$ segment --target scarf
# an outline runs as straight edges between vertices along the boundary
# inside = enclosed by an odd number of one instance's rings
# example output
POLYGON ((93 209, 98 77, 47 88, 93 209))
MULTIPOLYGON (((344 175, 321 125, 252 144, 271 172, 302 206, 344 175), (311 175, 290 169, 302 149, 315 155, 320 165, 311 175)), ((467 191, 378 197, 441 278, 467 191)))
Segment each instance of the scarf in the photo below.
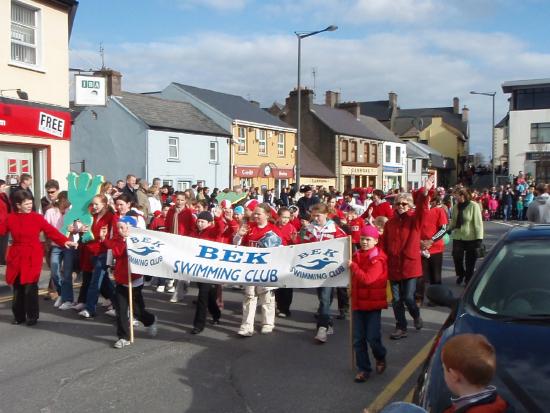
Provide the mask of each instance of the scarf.
POLYGON ((457 204, 458 211, 456 224, 455 227, 457 229, 461 228, 461 227, 464 223, 464 216, 463 214, 465 209, 470 203, 470 201, 466 200, 465 202, 457 204))

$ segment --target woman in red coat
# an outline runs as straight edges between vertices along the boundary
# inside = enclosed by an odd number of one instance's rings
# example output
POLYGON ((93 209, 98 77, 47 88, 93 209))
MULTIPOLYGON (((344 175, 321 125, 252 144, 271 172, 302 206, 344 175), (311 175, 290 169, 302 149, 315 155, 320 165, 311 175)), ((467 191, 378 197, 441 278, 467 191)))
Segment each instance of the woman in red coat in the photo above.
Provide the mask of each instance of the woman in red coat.
POLYGON ((415 301, 416 279, 422 276, 421 249, 421 229, 425 211, 428 207, 427 202, 427 195, 434 185, 434 177, 430 175, 424 187, 418 190, 416 200, 416 214, 411 208, 413 204, 413 197, 407 193, 397 194, 395 201, 395 214, 384 226, 383 248, 388 258, 388 273, 393 297, 392 306, 396 320, 396 330, 390 335, 390 339, 399 339, 407 337, 407 323, 405 315, 405 305, 414 321, 414 325, 417 330, 421 329, 423 325, 419 309, 415 301))
POLYGON ((39 237, 41 232, 58 245, 63 245, 67 248, 76 247, 76 243, 71 242, 54 227, 47 223, 42 215, 32 211, 33 205, 33 200, 31 195, 24 191, 17 191, 13 197, 17 212, 8 214, 7 218, 0 221, 0 234, 11 233, 13 243, 8 254, 6 272, 6 282, 13 287, 13 297, 12 310, 14 317, 12 324, 21 324, 26 321, 27 325, 31 326, 36 324, 39 317, 38 284, 43 263, 44 253, 39 237))

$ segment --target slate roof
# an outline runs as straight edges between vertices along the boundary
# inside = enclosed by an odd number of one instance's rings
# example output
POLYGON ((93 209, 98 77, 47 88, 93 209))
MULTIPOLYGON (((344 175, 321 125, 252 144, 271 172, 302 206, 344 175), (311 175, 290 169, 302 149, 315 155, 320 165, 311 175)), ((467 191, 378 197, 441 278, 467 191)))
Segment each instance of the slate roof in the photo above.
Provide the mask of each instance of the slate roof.
POLYGON ((428 155, 419 150, 416 146, 411 143, 413 142, 407 142, 406 144, 407 152, 407 156, 408 158, 417 159, 428 159, 428 155))
POLYGON ((386 121, 390 120, 391 116, 391 108, 388 100, 382 100, 378 101, 359 102, 360 108, 360 114, 373 117, 380 121, 386 121))
POLYGON ((116 100, 125 107, 133 114, 153 129, 170 130, 174 130, 204 134, 222 136, 232 136, 229 133, 219 126, 212 120, 199 111, 189 103, 163 99, 156 97, 126 92, 122 92, 120 97, 115 97, 116 100))
POLYGON ((394 125, 393 129, 396 135, 402 137, 409 137, 418 136, 419 132, 430 125, 432 121, 432 117, 422 117, 422 124, 420 130, 415 126, 416 117, 399 117, 394 120, 394 125))
MULTIPOLYGON (((406 109, 399 109, 397 118, 421 118, 425 120, 428 118, 441 117, 444 122, 461 132, 466 137, 468 137, 468 131, 467 122, 463 122, 461 114, 455 114, 453 111, 453 107, 442 107, 438 108, 428 108, 406 109)), ((424 127, 429 125, 425 123, 424 127)))
POLYGON ((228 94, 178 83, 172 83, 177 87, 194 96, 233 120, 241 120, 266 125, 270 125, 279 127, 292 129, 292 127, 259 107, 240 96, 228 94))
POLYGON ((357 119, 349 112, 343 109, 338 109, 323 105, 313 104, 310 111, 323 123, 336 134, 346 135, 354 137, 368 138, 373 139, 378 139, 376 133, 368 128, 364 123, 357 119))
POLYGON ((301 152, 300 156, 301 160, 301 176, 314 177, 334 178, 336 177, 335 173, 328 168, 315 154, 315 153, 302 143, 301 148, 301 152))
POLYGON ((362 115, 360 115, 360 121, 370 130, 374 132, 377 136, 379 140, 398 143, 405 143, 397 137, 392 131, 385 126, 379 121, 373 117, 362 115))
POLYGON ((509 122, 509 114, 508 114, 494 126, 496 127, 494 128, 502 128, 506 126, 509 122))

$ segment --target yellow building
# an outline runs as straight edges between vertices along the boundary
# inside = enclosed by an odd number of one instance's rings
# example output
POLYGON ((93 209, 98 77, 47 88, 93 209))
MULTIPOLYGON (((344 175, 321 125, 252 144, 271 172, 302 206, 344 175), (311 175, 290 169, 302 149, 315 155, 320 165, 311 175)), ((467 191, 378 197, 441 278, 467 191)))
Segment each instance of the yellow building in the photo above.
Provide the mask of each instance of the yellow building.
POLYGON ((68 47, 70 34, 78 2, 73 0, 16 0, 2 0, 0 4, 0 52, 0 178, 14 184, 21 173, 29 173, 34 177, 33 190, 37 197, 42 195, 44 184, 47 179, 56 179, 63 185, 69 172, 71 120, 69 110, 69 60, 68 47))
POLYGON ((171 82, 160 94, 161 98, 189 102, 223 128, 232 133, 230 160, 231 165, 230 180, 234 185, 241 185, 246 188, 257 187, 261 190, 274 188, 278 195, 282 187, 288 187, 295 180, 295 149, 296 129, 290 126, 261 108, 257 102, 251 102, 239 96, 219 92, 171 82))

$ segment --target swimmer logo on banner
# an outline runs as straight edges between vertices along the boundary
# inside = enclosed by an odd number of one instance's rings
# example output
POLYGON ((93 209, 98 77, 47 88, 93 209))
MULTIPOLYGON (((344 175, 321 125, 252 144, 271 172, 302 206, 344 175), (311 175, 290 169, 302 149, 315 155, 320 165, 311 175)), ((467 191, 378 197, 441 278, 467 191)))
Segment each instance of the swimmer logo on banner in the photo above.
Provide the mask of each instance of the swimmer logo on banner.
POLYGON ((272 248, 254 248, 230 245, 171 234, 134 228, 130 228, 130 236, 126 239, 131 273, 160 277, 210 283, 252 285, 294 288, 340 287, 348 285, 349 277, 348 259, 350 255, 348 238, 343 238, 313 243, 272 248))

